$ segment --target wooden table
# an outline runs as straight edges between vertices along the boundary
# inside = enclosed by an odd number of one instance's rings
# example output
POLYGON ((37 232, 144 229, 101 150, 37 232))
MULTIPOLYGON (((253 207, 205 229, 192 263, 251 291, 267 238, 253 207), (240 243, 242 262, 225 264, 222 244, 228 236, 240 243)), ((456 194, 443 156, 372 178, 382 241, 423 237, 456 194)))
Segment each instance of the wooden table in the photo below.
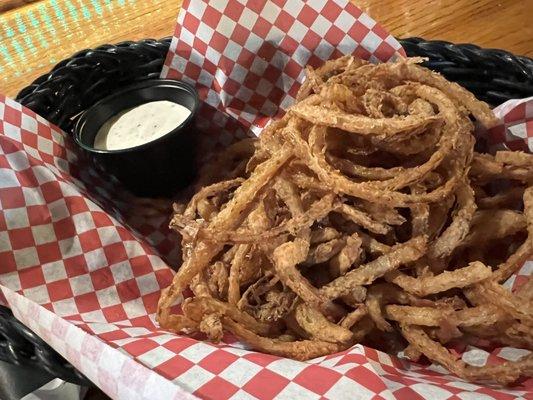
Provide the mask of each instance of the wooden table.
MULTIPOLYGON (((79 50, 101 44, 150 37, 158 38, 171 35, 181 0, 0 0, 0 92, 12 96, 38 76, 50 70, 54 64, 79 50)), ((357 0, 356 4, 381 23, 396 37, 420 36, 429 39, 441 39, 457 42, 470 42, 486 47, 502 48, 517 54, 533 56, 533 0, 357 0)))

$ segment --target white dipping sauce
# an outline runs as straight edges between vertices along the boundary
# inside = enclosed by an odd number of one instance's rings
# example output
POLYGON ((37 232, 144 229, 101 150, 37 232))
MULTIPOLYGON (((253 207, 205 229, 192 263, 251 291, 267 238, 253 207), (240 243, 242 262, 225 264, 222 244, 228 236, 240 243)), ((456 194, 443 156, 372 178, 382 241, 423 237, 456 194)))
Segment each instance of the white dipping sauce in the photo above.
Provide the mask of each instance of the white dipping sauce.
POLYGON ((149 102, 121 112, 107 121, 99 130, 95 138, 94 145, 94 149, 109 150, 117 150, 129 148, 141 145, 155 140, 163 136, 171 131, 181 124, 191 114, 190 110, 182 105, 169 101, 164 100, 149 102))

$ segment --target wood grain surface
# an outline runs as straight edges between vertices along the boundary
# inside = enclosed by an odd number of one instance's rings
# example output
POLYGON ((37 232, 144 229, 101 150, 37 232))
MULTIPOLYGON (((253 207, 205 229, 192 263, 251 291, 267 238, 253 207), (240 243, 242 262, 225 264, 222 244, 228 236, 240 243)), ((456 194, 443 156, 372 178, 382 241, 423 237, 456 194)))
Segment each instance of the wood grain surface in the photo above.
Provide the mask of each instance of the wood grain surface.
POLYGON ((15 8, 21 7, 27 4, 33 2, 38 1, 40 0, 0 0, 0 12, 4 12, 15 8))
MULTIPOLYGON (((172 34, 176 16, 182 0, 0 0, 0 10, 8 10, 0 13, 0 92, 12 96, 39 76, 49 71, 54 64, 79 50, 105 43, 113 43, 125 40, 134 40, 148 37, 159 38, 172 34)), ((502 48, 518 54, 533 56, 533 0, 359 0, 354 2, 398 37, 419 36, 428 39, 441 39, 456 42, 470 42, 486 47, 502 48)))

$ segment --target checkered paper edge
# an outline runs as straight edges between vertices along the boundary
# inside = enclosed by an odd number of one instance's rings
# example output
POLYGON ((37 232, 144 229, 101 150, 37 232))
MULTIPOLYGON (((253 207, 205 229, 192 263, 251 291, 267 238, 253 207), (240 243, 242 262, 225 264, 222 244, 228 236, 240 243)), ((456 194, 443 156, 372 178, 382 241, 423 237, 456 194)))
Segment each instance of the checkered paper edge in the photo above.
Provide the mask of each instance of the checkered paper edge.
POLYGON ((106 394, 115 399, 142 400, 164 399, 187 400, 198 399, 170 381, 153 372, 127 355, 112 348, 102 341, 79 328, 21 295, 14 292, 4 286, 0 285, 0 290, 11 306, 15 316, 22 321, 39 336, 43 338, 61 354, 65 356, 74 367, 83 372, 85 376, 101 388, 106 394))
POLYGON ((304 78, 306 65, 317 66, 327 60, 347 54, 354 54, 374 62, 383 61, 405 54, 399 43, 381 26, 347 0, 271 1, 216 0, 212 1, 185 1, 180 11, 174 35, 161 76, 165 78, 180 79, 194 84, 199 90, 200 96, 210 107, 208 112, 217 111, 207 127, 217 131, 222 130, 221 142, 226 143, 235 133, 235 123, 257 135, 271 118, 279 116, 294 102, 296 94, 304 78))
POLYGON ((502 149, 519 150, 529 152, 533 152, 533 97, 511 100, 499 106, 494 110, 497 115, 502 115, 500 124, 488 131, 489 143, 494 149, 502 149))
MULTIPOLYGON (((7 289, 2 291, 17 316, 34 330, 84 373, 93 378, 94 365, 78 361, 76 357, 90 357, 112 365, 118 354, 131 357, 176 386, 202 398, 217 399, 234 398, 293 398, 296 392, 300 398, 341 398, 355 392, 366 398, 387 398, 410 399, 437 393, 445 399, 484 393, 489 398, 500 399, 528 395, 532 388, 507 392, 465 383, 441 370, 408 363, 369 348, 357 346, 345 352, 304 363, 246 350, 238 343, 230 341, 219 346, 158 331, 152 317, 160 290, 169 283, 172 274, 162 261, 144 244, 88 198, 84 197, 68 179, 65 164, 64 133, 11 100, 1 98, 0 105, 1 134, 0 139, 1 213, 2 241, 1 256, 14 256, 14 271, 7 271, 4 263, 0 277, 0 284, 23 295, 12 295, 7 289), (75 325, 77 334, 100 339, 105 348, 88 338, 82 348, 68 351, 62 343, 72 341, 63 326, 75 325), (52 137, 58 147, 43 146, 38 150, 33 144, 43 143, 40 137, 52 137), (50 238, 41 227, 47 227, 51 221, 55 235, 65 234, 69 237, 50 238), (22 197, 2 196, 3 190, 22 189, 22 197), (39 251, 50 244, 59 246, 59 253, 39 251), (30 225, 32 243, 27 247, 28 236, 18 234, 30 225), (74 230, 70 234, 66 225, 53 226, 62 221, 72 222, 74 230), (37 122, 42 124, 34 133, 26 129, 37 122), (20 129, 13 129, 15 120, 20 121, 20 129), (54 261, 40 259, 55 255, 54 261), (19 312, 23 302, 27 308, 19 312)), ((109 382, 112 378, 97 378, 96 382, 115 398, 130 398, 109 382)), ((521 271, 509 284, 516 286, 523 283, 523 277, 531 274, 532 263, 527 263, 521 271)), ((499 361, 498 353, 475 356, 478 361, 499 361)), ((501 355, 507 357, 516 355, 507 349, 500 349, 501 355)))

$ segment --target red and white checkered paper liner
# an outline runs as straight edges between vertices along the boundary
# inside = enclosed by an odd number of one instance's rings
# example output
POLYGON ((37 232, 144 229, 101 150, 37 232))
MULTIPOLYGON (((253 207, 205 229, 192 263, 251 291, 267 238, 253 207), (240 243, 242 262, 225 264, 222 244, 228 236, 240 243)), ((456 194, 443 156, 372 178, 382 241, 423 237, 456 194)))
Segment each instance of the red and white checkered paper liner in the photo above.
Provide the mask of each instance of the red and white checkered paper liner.
MULTIPOLYGON (((418 399, 499 399, 532 398, 533 384, 531 379, 511 390, 482 386, 463 382, 439 367, 418 365, 362 346, 305 363, 246 350, 240 343, 231 342, 217 345, 157 330, 153 317, 160 291, 170 283, 173 273, 162 258, 172 260, 172 239, 164 225, 165 204, 158 204, 157 211, 149 208, 150 202, 130 197, 99 177, 97 172, 86 166, 68 137, 56 127, 13 101, 0 95, 0 301, 10 306, 16 316, 114 399, 187 399, 197 397, 205 399, 340 399, 349 398, 418 399)), ((309 7, 320 13, 290 11, 274 21, 264 18, 269 23, 282 23, 289 13, 291 25, 282 25, 283 29, 313 25, 312 20, 294 21, 294 15, 328 18, 341 8, 333 22, 346 33, 351 29, 340 16, 351 16, 373 31, 378 29, 373 21, 346 2, 309 2, 301 8, 309 7)), ((517 358, 521 353, 515 349, 499 348, 490 353, 469 347, 462 358, 475 365, 517 358)), ((519 116, 529 136, 533 135, 529 102, 512 105, 501 125, 514 125, 510 116, 519 116), (517 107, 524 107, 522 112, 513 111, 517 107)), ((533 263, 529 262, 507 284, 515 289, 532 273, 533 263)), ((263 13, 255 6, 265 2, 255 1, 246 6, 255 8, 257 28, 264 29, 263 13)), ((211 80, 209 87, 193 81, 207 94, 228 80, 211 80)), ((504 136, 498 128, 488 133, 498 143, 504 136)), ((183 15, 194 14, 192 5, 188 4, 178 18, 185 23, 183 15)), ((233 125, 248 128, 245 117, 237 112, 239 120, 233 125)), ((286 2, 271 2, 268 7, 287 7, 286 2)), ((268 32, 262 30, 253 33, 265 38, 268 32)), ((222 2, 210 2, 206 9, 222 2)), ((222 8, 223 14, 236 12, 222 8)), ((310 55, 308 62, 319 63, 310 55)), ((339 54, 332 51, 326 58, 339 54)), ((203 48, 195 38, 194 45, 203 48)))
POLYGON ((211 128, 217 131, 224 130, 218 139, 223 145, 234 140, 236 132, 241 135, 250 130, 255 134, 259 133, 272 117, 278 116, 294 102, 296 94, 305 76, 305 65, 320 66, 324 61, 348 54, 353 54, 375 62, 386 61, 405 54, 399 43, 381 26, 347 0, 281 0, 265 1, 225 0, 195 1, 185 0, 179 14, 174 35, 161 76, 167 78, 184 80, 195 84, 205 104, 201 112, 204 116, 204 130, 211 128))
POLYGON ((499 115, 503 115, 502 123, 494 128, 489 131, 489 144, 496 149, 504 149, 519 150, 527 152, 533 152, 533 97, 522 99, 511 100, 497 107, 494 111, 499 115))

